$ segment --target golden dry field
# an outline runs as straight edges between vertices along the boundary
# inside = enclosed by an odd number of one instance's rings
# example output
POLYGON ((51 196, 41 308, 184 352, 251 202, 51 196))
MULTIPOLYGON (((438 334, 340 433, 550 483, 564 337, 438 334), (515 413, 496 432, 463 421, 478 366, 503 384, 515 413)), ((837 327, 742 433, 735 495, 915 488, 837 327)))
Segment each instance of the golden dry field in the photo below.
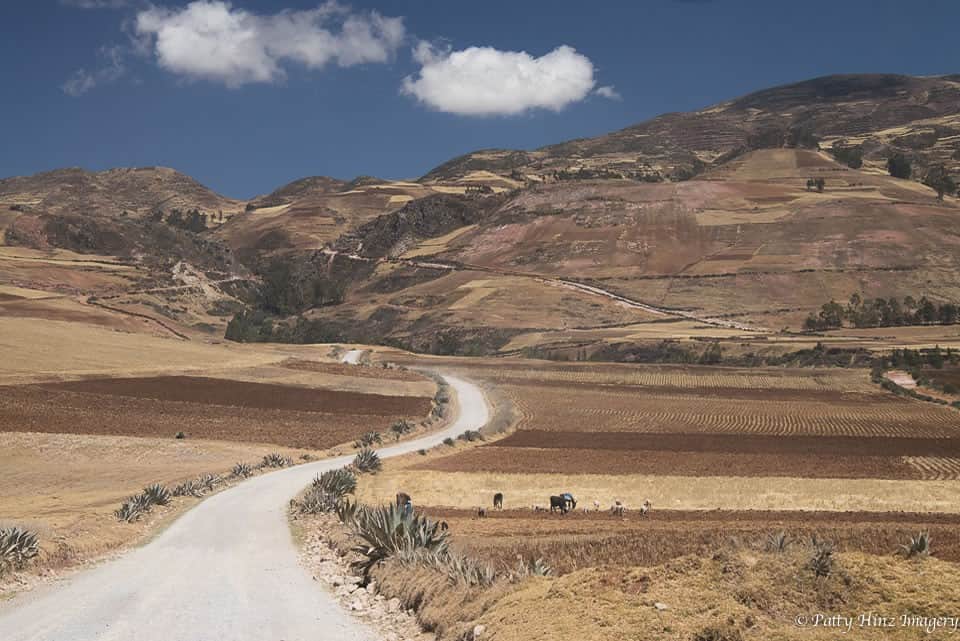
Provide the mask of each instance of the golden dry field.
POLYGON ((0 496, 0 525, 22 525, 39 533, 42 543, 42 562, 32 570, 71 566, 145 538, 196 501, 185 497, 133 524, 119 522, 112 513, 126 497, 153 483, 168 485, 209 474, 227 477, 235 463, 257 464, 266 455, 276 451, 298 463, 305 457, 321 458, 369 431, 385 431, 401 417, 418 423, 428 416, 436 386, 432 380, 406 370, 343 365, 332 355, 331 346, 267 346, 201 343, 106 327, 98 323, 0 316, 0 350, 5 355, 0 371, 0 496))

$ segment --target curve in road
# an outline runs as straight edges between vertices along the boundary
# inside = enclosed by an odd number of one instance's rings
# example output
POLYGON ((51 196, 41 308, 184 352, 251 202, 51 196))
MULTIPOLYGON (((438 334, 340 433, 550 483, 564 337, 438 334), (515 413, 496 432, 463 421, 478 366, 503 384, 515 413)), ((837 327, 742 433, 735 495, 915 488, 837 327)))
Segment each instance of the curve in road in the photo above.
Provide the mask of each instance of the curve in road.
MULTIPOLYGON (((286 513, 289 500, 310 483, 317 473, 347 465, 352 459, 348 456, 293 467, 252 478, 199 503, 148 544, 90 570, 81 572, 59 583, 37 589, 0 606, 0 639, 11 641, 374 641, 376 632, 351 618, 299 565, 298 552, 290 534, 286 513)), ((489 421, 489 408, 480 389, 462 378, 444 376, 457 396, 459 414, 449 427, 425 437, 378 450, 382 458, 391 457, 438 445, 445 439, 483 426, 489 421)))

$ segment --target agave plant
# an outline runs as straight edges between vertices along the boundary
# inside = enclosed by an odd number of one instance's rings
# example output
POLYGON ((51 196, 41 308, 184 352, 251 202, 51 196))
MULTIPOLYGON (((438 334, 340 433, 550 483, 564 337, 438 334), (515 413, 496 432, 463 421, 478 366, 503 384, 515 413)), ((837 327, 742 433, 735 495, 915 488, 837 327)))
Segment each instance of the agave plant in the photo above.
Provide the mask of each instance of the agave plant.
POLYGON ((380 433, 371 431, 364 434, 358 439, 354 441, 353 446, 355 449, 368 448, 373 445, 382 443, 382 437, 380 433))
POLYGON ((772 533, 768 535, 766 543, 766 550, 780 554, 786 552, 786 551, 790 543, 789 537, 785 531, 781 531, 776 533, 772 533))
POLYGON ((414 427, 414 424, 404 419, 401 419, 392 424, 390 428, 394 434, 397 441, 400 437, 413 431, 414 427))
POLYGON ((337 509, 339 501, 338 497, 318 487, 311 487, 304 495, 297 505, 299 512, 305 514, 316 514, 332 512, 337 509))
POLYGON ((11 568, 18 569, 22 567, 31 559, 39 555, 39 541, 36 533, 19 527, 0 528, 0 571, 11 568))
POLYGON ((212 491, 222 482, 222 478, 220 476, 211 474, 204 474, 195 481, 203 491, 212 491))
POLYGON ((904 544, 899 546, 898 552, 908 558, 922 558, 931 555, 931 538, 927 532, 920 532, 917 537, 911 537, 908 544, 904 544))
POLYGON ((145 513, 149 512, 152 505, 149 498, 143 493, 129 497, 114 513, 117 519, 126 522, 133 522, 139 520, 145 513))
POLYGON ((812 536, 811 542, 813 553, 808 563, 808 567, 813 571, 816 577, 821 578, 827 577, 831 574, 833 567, 833 547, 832 543, 824 541, 819 541, 816 536, 812 536))
POLYGON ((165 487, 159 484, 154 484, 144 488, 142 495, 145 501, 151 505, 161 505, 161 506, 169 504, 171 499, 171 492, 165 487))
POLYGON ((279 468, 286 467, 292 464, 292 460, 278 453, 272 453, 263 457, 261 464, 261 467, 279 468))
POLYGON ((357 501, 351 502, 348 498, 344 498, 336 505, 336 513, 339 520, 343 523, 349 526, 356 527, 358 518, 357 516, 358 512, 364 509, 357 501))
POLYGON ((444 557, 448 579, 452 583, 465 584, 472 587, 487 587, 493 584, 496 578, 496 573, 493 567, 489 564, 467 556, 446 553, 444 557))
POLYGON ((368 448, 364 448, 357 453, 352 464, 354 469, 360 473, 369 473, 374 474, 381 469, 382 463, 378 454, 373 450, 368 448))
POLYGON ((232 475, 237 478, 246 478, 250 476, 253 472, 252 468, 249 464, 242 462, 238 462, 232 469, 232 475))
POLYGON ((332 495, 338 499, 348 494, 352 494, 355 490, 357 485, 357 479, 353 472, 346 468, 325 471, 313 480, 313 487, 319 489, 332 495))
POLYGON ((185 496, 202 497, 204 493, 204 488, 195 480, 188 480, 177 485, 173 488, 172 493, 173 496, 185 496))
POLYGON ((537 558, 530 561, 528 565, 529 574, 533 576, 550 576, 554 573, 552 567, 545 562, 542 558, 537 558))
POLYGON ((377 564, 400 553, 411 553, 417 550, 439 554, 445 553, 448 549, 447 532, 440 529, 440 523, 392 505, 357 510, 354 519, 354 528, 363 542, 353 549, 364 557, 353 563, 355 568, 363 570, 365 575, 377 564))

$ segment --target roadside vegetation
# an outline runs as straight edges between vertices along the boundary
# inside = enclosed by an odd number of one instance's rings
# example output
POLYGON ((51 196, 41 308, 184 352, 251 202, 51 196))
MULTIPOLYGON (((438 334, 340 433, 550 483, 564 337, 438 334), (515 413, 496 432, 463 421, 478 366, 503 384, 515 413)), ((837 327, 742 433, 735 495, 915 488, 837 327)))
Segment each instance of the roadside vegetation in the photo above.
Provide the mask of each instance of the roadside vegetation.
POLYGON ((15 526, 6 528, 0 528, 0 576, 10 571, 23 569, 34 559, 39 555, 40 549, 39 537, 34 531, 15 526))
POLYGON ((114 513, 118 521, 133 523, 150 513, 154 507, 169 505, 174 497, 188 497, 200 498, 234 482, 248 478, 257 472, 269 469, 286 467, 294 464, 293 460, 278 453, 269 453, 257 464, 239 462, 234 465, 229 475, 205 474, 182 482, 170 488, 159 484, 153 484, 146 487, 138 494, 130 496, 114 513))

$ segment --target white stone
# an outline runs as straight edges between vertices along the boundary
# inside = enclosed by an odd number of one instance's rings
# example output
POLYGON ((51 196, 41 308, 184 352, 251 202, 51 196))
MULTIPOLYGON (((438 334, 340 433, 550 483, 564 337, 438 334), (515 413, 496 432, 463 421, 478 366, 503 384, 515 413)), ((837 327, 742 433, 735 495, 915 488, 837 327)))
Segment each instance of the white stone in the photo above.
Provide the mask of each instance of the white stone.
POLYGON ((661 602, 655 602, 654 605, 655 608, 660 611, 667 610, 669 609, 669 606, 661 602))
POLYGON ((486 628, 485 625, 479 624, 474 627, 473 632, 473 638, 475 641, 481 638, 485 632, 486 628))

